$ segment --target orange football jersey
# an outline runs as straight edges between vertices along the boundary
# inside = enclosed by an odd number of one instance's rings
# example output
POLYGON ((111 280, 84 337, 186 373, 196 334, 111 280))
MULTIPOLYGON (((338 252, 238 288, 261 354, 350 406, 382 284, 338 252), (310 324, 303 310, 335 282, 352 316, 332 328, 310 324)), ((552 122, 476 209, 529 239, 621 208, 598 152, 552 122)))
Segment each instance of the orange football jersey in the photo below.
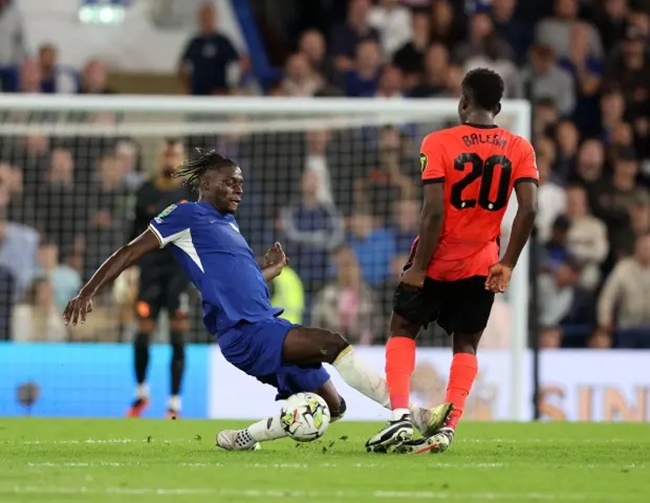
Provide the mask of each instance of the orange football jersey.
POLYGON ((442 232, 428 268, 428 277, 443 281, 452 281, 477 275, 486 276, 490 266, 498 261, 501 223, 514 186, 521 181, 538 182, 539 177, 533 148, 528 141, 498 126, 478 126, 465 124, 460 126, 430 133, 422 142, 420 160, 423 183, 444 183, 445 213, 442 232))

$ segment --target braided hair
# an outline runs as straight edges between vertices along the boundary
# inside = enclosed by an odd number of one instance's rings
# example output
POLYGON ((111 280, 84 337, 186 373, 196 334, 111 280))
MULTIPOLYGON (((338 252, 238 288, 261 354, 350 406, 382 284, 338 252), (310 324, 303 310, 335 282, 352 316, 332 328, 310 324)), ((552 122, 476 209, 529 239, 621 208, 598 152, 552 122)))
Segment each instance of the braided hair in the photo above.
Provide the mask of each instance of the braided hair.
POLYGON ((200 148, 196 148, 197 156, 187 159, 178 167, 172 176, 175 178, 183 178, 183 184, 193 191, 198 190, 201 178, 208 170, 237 166, 233 160, 220 154, 213 149, 208 150, 200 148))

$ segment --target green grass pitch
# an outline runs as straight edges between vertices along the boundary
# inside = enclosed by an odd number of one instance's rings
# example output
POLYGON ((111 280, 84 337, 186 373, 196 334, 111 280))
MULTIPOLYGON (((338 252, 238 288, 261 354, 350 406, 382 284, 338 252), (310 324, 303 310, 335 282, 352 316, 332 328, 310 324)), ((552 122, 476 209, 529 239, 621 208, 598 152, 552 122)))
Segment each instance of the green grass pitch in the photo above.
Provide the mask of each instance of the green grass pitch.
POLYGON ((0 502, 61 502, 174 501, 258 502, 277 501, 324 502, 410 502, 414 501, 501 502, 555 501, 588 502, 650 502, 650 424, 589 424, 545 423, 540 424, 462 423, 450 450, 443 454, 414 456, 366 454, 363 447, 366 438, 375 432, 378 424, 345 422, 334 424, 322 440, 302 445, 286 440, 264 444, 261 450, 253 452, 223 452, 214 447, 215 431, 243 424, 217 421, 0 419, 0 502))

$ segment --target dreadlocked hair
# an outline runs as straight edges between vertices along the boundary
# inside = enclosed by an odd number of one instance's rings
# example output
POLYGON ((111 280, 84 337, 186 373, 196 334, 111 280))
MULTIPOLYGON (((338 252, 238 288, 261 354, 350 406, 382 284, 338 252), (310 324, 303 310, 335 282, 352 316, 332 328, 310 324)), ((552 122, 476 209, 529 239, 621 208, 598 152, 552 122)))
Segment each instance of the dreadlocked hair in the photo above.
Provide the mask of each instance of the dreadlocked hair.
POLYGON ((180 178, 184 179, 182 183, 193 191, 198 190, 201 177, 209 170, 235 166, 237 165, 233 160, 218 153, 212 149, 211 150, 195 148, 197 155, 184 161, 176 170, 172 176, 175 178, 180 178))

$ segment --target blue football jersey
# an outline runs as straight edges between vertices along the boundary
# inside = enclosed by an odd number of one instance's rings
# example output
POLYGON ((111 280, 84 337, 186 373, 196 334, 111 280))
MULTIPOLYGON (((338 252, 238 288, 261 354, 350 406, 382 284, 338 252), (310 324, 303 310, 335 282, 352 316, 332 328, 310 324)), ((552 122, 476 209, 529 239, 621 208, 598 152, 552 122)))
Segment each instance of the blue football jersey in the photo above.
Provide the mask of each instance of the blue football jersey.
POLYGON ((234 216, 221 213, 207 202, 186 202, 170 206, 151 221, 149 227, 159 239, 161 248, 170 245, 175 256, 201 294, 204 308, 204 325, 213 334, 225 330, 242 321, 255 322, 278 316, 283 310, 271 306, 268 288, 260 268, 249 245, 240 232, 234 216))

